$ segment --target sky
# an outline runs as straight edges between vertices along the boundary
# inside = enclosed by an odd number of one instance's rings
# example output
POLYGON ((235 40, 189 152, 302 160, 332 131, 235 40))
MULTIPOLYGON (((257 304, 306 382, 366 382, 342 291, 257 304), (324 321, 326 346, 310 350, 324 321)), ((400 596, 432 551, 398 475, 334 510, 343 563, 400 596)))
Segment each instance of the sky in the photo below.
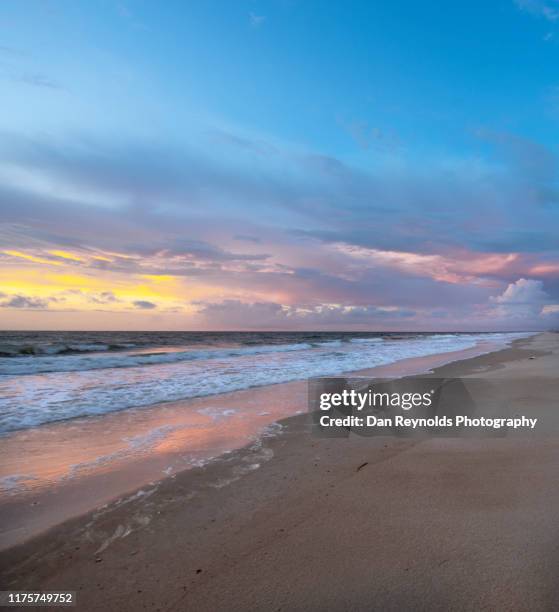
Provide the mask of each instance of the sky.
POLYGON ((0 0, 0 329, 137 330, 535 330, 559 327, 559 0, 503 0, 462 2, 275 0, 125 0, 0 0))

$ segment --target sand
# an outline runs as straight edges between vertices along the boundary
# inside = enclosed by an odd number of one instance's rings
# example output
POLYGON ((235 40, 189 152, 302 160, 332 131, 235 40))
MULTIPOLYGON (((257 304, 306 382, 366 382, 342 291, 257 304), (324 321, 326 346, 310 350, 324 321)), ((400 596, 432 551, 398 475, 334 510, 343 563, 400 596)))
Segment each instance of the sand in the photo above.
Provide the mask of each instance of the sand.
MULTIPOLYGON (((307 414, 283 420, 283 434, 228 454, 205 467, 186 471, 106 507, 72 520, 2 554, 2 589, 77 591, 78 610, 475 610, 558 610, 559 594, 555 577, 559 553, 559 521, 555 520, 559 501, 559 436, 536 437, 405 439, 387 437, 334 439, 312 437, 307 414)), ((437 368, 437 376, 472 376, 493 378, 512 382, 521 381, 527 408, 553 409, 559 396, 559 334, 546 333, 501 351, 437 368)))

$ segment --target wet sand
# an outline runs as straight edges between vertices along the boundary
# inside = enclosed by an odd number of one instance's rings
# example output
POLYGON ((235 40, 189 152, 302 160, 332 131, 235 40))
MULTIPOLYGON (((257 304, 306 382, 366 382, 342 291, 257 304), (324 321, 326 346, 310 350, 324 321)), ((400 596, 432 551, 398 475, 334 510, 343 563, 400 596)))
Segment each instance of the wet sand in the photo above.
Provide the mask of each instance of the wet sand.
MULTIPOLYGON (((387 437, 335 439, 315 438, 310 434, 308 414, 285 419, 282 435, 266 437, 198 468, 187 470, 102 509, 72 520, 2 554, 2 589, 33 590, 76 590, 79 610, 553 610, 559 608, 556 572, 559 550, 559 490, 556 485, 559 468, 559 438, 405 439, 387 437)), ((437 368, 436 376, 470 376, 529 381, 522 387, 527 406, 555 408, 559 394, 559 335, 548 333, 517 343, 511 348, 437 368)))

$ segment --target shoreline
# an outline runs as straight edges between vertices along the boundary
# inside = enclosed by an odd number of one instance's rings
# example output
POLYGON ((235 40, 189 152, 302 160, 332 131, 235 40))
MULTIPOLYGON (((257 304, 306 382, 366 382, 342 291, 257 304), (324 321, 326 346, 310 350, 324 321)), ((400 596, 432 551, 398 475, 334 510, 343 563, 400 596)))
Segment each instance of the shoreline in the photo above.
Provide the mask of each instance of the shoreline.
MULTIPOLYGON (((31 490, 5 496, 0 503, 0 521, 4 527, 0 533, 0 551, 21 544, 70 519, 75 518, 132 495, 142 488, 153 488, 166 479, 183 471, 199 467, 255 443, 271 428, 277 431, 278 423, 307 409, 307 380, 301 380, 257 387, 205 397, 171 402, 46 425, 30 434, 25 430, 15 433, 5 442, 4 463, 9 472, 10 457, 16 457, 24 464, 12 470, 17 474, 35 473, 42 469, 44 482, 37 479, 31 480, 31 490), (215 412, 219 406, 226 408, 246 408, 247 403, 254 406, 249 423, 233 417, 224 419, 220 452, 207 450, 203 427, 207 426, 199 419, 193 421, 183 408, 215 412), (130 452, 122 440, 148 441, 147 449, 139 445, 130 452), (199 450, 184 448, 194 443, 190 438, 193 426, 203 438, 194 442, 199 450), (37 448, 41 448, 41 455, 35 459, 37 448), (48 465, 43 466, 43 457, 47 457, 48 465), (267 407, 266 411, 257 410, 262 405, 267 407)), ((388 364, 344 374, 377 377, 383 376, 397 378, 429 372, 435 368, 508 349, 489 343, 478 342, 473 348, 404 359, 388 364)), ((510 346, 533 337, 514 340, 510 346)))
MULTIPOLYGON (((157 488, 71 520, 2 554, 3 588, 77 590, 79 605, 91 610, 177 609, 186 606, 199 610, 287 609, 292 610, 381 609, 419 609, 433 610, 485 608, 548 610, 559 597, 555 590, 555 538, 559 536, 553 509, 559 501, 554 485, 559 462, 559 440, 538 441, 513 438, 416 440, 382 436, 377 438, 323 439, 309 436, 307 414, 283 419, 283 434, 235 451, 201 468, 190 469, 160 482, 157 488)), ((442 366, 434 373, 441 377, 472 376, 502 377, 506 380, 537 374, 549 375, 552 387, 543 390, 538 382, 530 392, 533 403, 556 397, 559 335, 541 334, 499 351, 442 366)))

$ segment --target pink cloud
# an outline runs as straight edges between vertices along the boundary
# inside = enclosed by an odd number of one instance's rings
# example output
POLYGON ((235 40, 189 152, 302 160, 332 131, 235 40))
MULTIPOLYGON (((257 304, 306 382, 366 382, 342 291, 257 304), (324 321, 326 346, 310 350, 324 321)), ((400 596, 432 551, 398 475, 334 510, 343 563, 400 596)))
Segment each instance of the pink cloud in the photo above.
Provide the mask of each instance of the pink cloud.
POLYGON ((401 251, 392 251, 361 247, 348 244, 336 243, 332 246, 336 251, 372 266, 382 266, 406 272, 413 275, 430 277, 435 280, 450 283, 460 283, 480 281, 484 276, 497 274, 507 269, 518 260, 519 256, 515 253, 499 254, 501 253, 482 254, 463 251, 449 255, 433 254, 425 254, 401 251))

